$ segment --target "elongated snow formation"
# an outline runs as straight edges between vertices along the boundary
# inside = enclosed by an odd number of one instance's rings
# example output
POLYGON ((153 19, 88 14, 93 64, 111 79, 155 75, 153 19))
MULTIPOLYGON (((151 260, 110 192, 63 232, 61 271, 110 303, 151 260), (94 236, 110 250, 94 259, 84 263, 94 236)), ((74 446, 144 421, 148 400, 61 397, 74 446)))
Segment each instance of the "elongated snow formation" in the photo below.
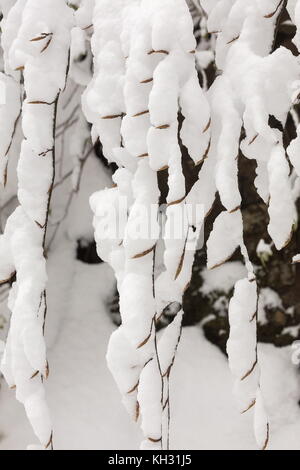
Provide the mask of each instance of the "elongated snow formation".
POLYGON ((242 414, 255 405, 255 435, 259 447, 265 450, 269 439, 269 425, 264 408, 260 385, 260 377, 256 333, 257 311, 257 288, 254 271, 243 242, 243 223, 240 210, 241 198, 238 186, 237 157, 240 149, 247 158, 255 159, 257 164, 255 184, 258 193, 268 206, 270 220, 268 230, 277 249, 284 247, 289 241, 296 218, 296 214, 289 175, 289 165, 284 151, 282 132, 270 126, 270 116, 275 117, 284 127, 288 112, 299 92, 299 68, 297 59, 290 51, 282 47, 272 52, 275 31, 279 16, 287 2, 276 0, 252 1, 202 0, 201 4, 208 15, 208 30, 216 35, 216 65, 224 73, 216 79, 210 92, 213 126, 211 151, 208 158, 215 158, 215 183, 225 210, 216 220, 208 242, 208 267, 212 268, 224 263, 239 246, 248 268, 248 277, 237 282, 229 308, 230 335, 227 347, 230 367, 236 379, 235 391, 238 397, 242 414), (246 137, 241 140, 242 127, 246 137))
POLYGON ((181 334, 182 306, 182 295, 190 280, 196 242, 203 219, 201 215, 188 210, 187 201, 190 206, 199 202, 196 195, 187 196, 181 162, 181 154, 178 138, 178 111, 185 117, 179 136, 188 149, 195 165, 201 164, 208 152, 210 139, 210 117, 208 104, 199 85, 194 59, 195 43, 192 20, 185 1, 144 1, 133 0, 114 2, 104 0, 95 4, 93 18, 94 34, 92 40, 94 59, 94 77, 85 94, 83 103, 87 118, 93 125, 93 137, 101 139, 105 156, 119 166, 113 177, 115 187, 93 195, 91 205, 94 212, 95 236, 100 256, 111 264, 116 273, 120 295, 120 306, 122 325, 111 337, 107 355, 108 363, 123 396, 124 404, 136 420, 141 414, 141 424, 145 437, 142 448, 168 448, 169 421, 170 417, 168 380, 181 334), (122 222, 121 233, 113 240, 103 240, 103 213, 113 207, 118 213, 124 201, 128 206, 128 212, 116 214, 122 222), (159 213, 160 192, 158 182, 158 172, 168 168, 168 185, 167 206, 161 217, 159 213), (156 330, 157 322, 165 308, 174 308, 175 318, 158 340, 156 330), (182 216, 183 232, 177 239, 172 234, 172 221, 182 216), (161 256, 159 239, 162 228, 164 250, 161 256), (158 274, 156 266, 163 262, 164 268, 158 274))
MULTIPOLYGON (((10 328, 1 367, 3 373, 10 387, 16 389, 16 398, 23 403, 32 426, 43 448, 52 448, 52 426, 48 408, 46 403, 43 382, 48 376, 48 367, 44 337, 44 327, 47 308, 46 293, 46 267, 44 251, 51 195, 53 187, 55 168, 55 128, 57 104, 60 92, 64 89, 67 75, 70 43, 70 31, 73 22, 72 13, 64 0, 20 0, 12 3, 3 26, 2 45, 4 49, 7 76, 2 77, 7 85, 8 100, 11 94, 20 96, 19 86, 15 80, 22 74, 24 79, 22 113, 22 126, 24 135, 18 167, 18 197, 20 205, 8 219, 4 234, 0 239, 0 276, 1 282, 16 276, 9 298, 9 306, 12 312, 10 328)), ((8 136, 12 134, 14 125, 18 112, 18 99, 11 102, 11 119, 7 125, 8 136)), ((4 173, 6 166, 4 153, 4 173)))
MULTIPOLYGON (((296 216, 288 167, 282 142, 282 133, 269 125, 269 115, 273 116, 283 124, 297 94, 298 62, 291 52, 284 48, 272 52, 275 30, 284 2, 239 0, 202 1, 202 6, 208 15, 208 31, 216 34, 216 65, 224 72, 216 80, 209 92, 211 116, 192 69, 188 65, 195 48, 191 34, 191 26, 184 2, 177 2, 186 12, 179 28, 170 5, 153 2, 121 2, 116 8, 124 12, 118 15, 102 1, 99 7, 104 24, 100 33, 100 22, 94 19, 95 34, 101 33, 103 48, 97 39, 98 71, 86 95, 86 102, 94 112, 93 126, 96 138, 99 134, 108 157, 122 167, 115 174, 116 187, 92 198, 99 253, 112 263, 117 272, 121 302, 122 327, 112 337, 108 354, 108 361, 127 403, 136 417, 141 410, 142 427, 149 442, 145 441, 144 447, 168 445, 168 417, 168 371, 162 367, 163 352, 157 347, 155 324, 163 309, 173 304, 178 306, 177 320, 182 314, 180 306, 183 291, 189 280, 193 256, 188 258, 185 243, 189 230, 201 225, 202 221, 186 221, 187 231, 181 240, 164 239, 164 270, 156 276, 155 263, 157 242, 155 238, 131 241, 128 234, 136 216, 136 203, 152 206, 158 201, 157 186, 150 170, 157 172, 167 168, 169 175, 165 230, 176 213, 185 207, 186 202, 203 204, 205 215, 209 212, 217 189, 226 210, 216 220, 208 244, 208 267, 213 268, 228 260, 239 247, 248 269, 248 278, 237 283, 229 311, 231 330, 228 346, 230 366, 236 378, 236 390, 242 413, 255 406, 255 436, 260 449, 266 448, 269 438, 269 427, 261 395, 256 332, 258 295, 255 274, 243 241, 243 223, 240 209, 241 197, 239 192, 237 158, 241 148, 246 158, 255 158, 257 162, 257 176, 255 182, 258 193, 268 205, 270 218, 268 230, 278 250, 289 241, 296 216), (104 252, 101 230, 101 211, 113 192, 114 202, 118 207, 120 194, 131 199, 128 220, 124 220, 124 235, 104 252), (177 136, 178 129, 177 116, 179 109, 185 118, 180 135, 196 165, 208 156, 201 169, 199 179, 190 192, 186 195, 177 136), (108 79, 107 67, 100 67, 112 54, 119 59, 110 62, 115 83, 108 79), (109 86, 117 99, 107 100, 109 86), (153 290, 150 296, 151 268, 153 272, 153 290), (121 352, 127 343, 128 359, 121 352), (170 25, 167 36, 162 24, 170 25), (242 128, 247 136, 241 142, 242 128), (95 104, 101 93, 102 83, 102 101, 95 104), (157 391, 162 378, 161 395, 157 391), (155 313, 153 317, 153 297, 155 301, 155 313), (276 74, 276 85, 271 80, 276 74), (134 380, 127 382, 131 373, 134 380)), ((177 338, 170 349, 176 350, 180 333, 177 338)))
MULTIPOLYGON (((1 2, 1 6, 3 18, 1 23, 2 27, 1 43, 4 56, 4 67, 5 73, 0 73, 0 120, 1 132, 0 155, 0 184, 6 186, 7 177, 8 157, 20 112, 21 102, 20 72, 11 69, 8 58, 8 53, 14 38, 13 33, 13 26, 10 20, 7 24, 7 17, 11 7, 14 2, 1 2)), ((12 13, 16 20, 21 11, 15 8, 12 13)))

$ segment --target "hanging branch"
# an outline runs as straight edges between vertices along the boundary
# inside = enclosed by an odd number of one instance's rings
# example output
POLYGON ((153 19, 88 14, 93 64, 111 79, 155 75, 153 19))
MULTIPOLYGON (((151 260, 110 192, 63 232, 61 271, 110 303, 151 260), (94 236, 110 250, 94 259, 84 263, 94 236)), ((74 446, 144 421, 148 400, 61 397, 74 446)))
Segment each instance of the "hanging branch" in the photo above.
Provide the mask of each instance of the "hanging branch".
POLYGON ((270 219, 268 231, 277 249, 284 247, 290 239, 296 218, 296 214, 289 176, 289 168, 282 142, 282 132, 269 126, 269 116, 275 116, 283 126, 288 112, 293 103, 293 83, 297 81, 298 71, 297 60, 288 49, 282 48, 276 50, 270 54, 271 46, 282 9, 287 2, 268 0, 262 3, 254 2, 249 9, 243 9, 244 1, 238 0, 232 3, 212 5, 208 0, 203 0, 202 4, 208 15, 208 30, 212 33, 218 31, 216 42, 216 64, 222 71, 222 75, 216 79, 211 96, 213 129, 212 136, 212 144, 209 156, 213 155, 215 162, 215 180, 221 201, 227 212, 223 212, 216 220, 208 242, 208 266, 212 268, 221 265, 232 255, 236 248, 240 247, 248 272, 248 278, 238 281, 229 307, 230 333, 228 344, 229 363, 236 380, 235 391, 239 401, 242 414, 254 406, 255 410, 254 428, 258 447, 265 450, 269 440, 269 424, 264 408, 260 381, 259 360, 257 348, 257 303, 258 295, 254 271, 243 241, 243 223, 240 211, 241 199, 238 184, 237 156, 241 150, 247 158, 255 159, 257 163, 255 185, 258 193, 268 206, 270 219), (231 13, 240 9, 243 18, 237 24, 231 13), (276 75, 276 91, 268 88, 267 84, 276 75), (240 142, 242 126, 247 136, 240 142), (248 34, 255 28, 257 34, 248 34))
POLYGON ((15 70, 23 69, 25 98, 22 108, 22 124, 24 135, 18 167, 18 197, 20 205, 8 219, 1 241, 3 246, 8 250, 7 263, 14 266, 16 273, 16 281, 13 286, 9 301, 12 317, 1 369, 10 387, 16 389, 16 396, 24 405, 28 417, 43 448, 53 449, 53 431, 45 396, 43 384, 49 373, 44 337, 45 320, 47 309, 45 248, 51 200, 55 177, 55 141, 57 106, 60 93, 65 87, 68 66, 70 42, 70 30, 72 26, 72 14, 64 0, 46 0, 42 3, 36 0, 28 0, 21 5, 18 1, 10 10, 5 25, 8 29, 17 12, 22 19, 8 54, 10 67, 15 70), (38 30, 41 21, 45 26, 44 32, 38 30), (40 48, 41 41, 46 41, 44 46, 40 48), (49 63, 53 72, 49 74, 49 63))
POLYGON ((6 186, 7 180, 8 157, 15 135, 20 117, 21 97, 20 84, 12 77, 1 73, 0 76, 0 124, 2 131, 2 135, 0 147, 0 183, 6 186))
MULTIPOLYGON (((106 1, 96 4, 92 21, 94 28, 92 43, 94 58, 94 77, 85 94, 83 102, 86 116, 93 126, 92 135, 100 137, 105 156, 119 166, 113 177, 116 186, 94 195, 91 200, 94 217, 95 237, 100 258, 108 261, 115 270, 118 282, 122 325, 111 337, 108 352, 108 363, 123 396, 123 400, 135 420, 141 414, 141 424, 145 437, 142 448, 149 449, 169 448, 169 378, 180 337, 182 312, 178 311, 172 327, 166 329, 161 340, 157 340, 157 322, 163 311, 170 304, 181 304, 183 293, 190 279, 197 238, 203 219, 191 218, 179 242, 172 235, 164 240, 166 247, 164 257, 166 272, 157 278, 155 263, 156 244, 159 235, 158 212, 159 191, 158 186, 159 172, 168 167, 169 174, 166 218, 171 225, 172 215, 185 211, 186 203, 185 179, 181 167, 181 153, 178 140, 178 113, 180 109, 185 118, 181 131, 181 137, 196 165, 207 157, 210 137, 210 118, 208 104, 199 86, 194 60, 195 44, 192 21, 185 1, 176 0, 178 19, 173 18, 174 2, 165 2, 164 9, 158 0, 148 5, 132 1, 122 13, 121 3, 108 10, 106 1), (118 211, 121 199, 126 197, 128 204, 128 214, 123 221, 124 234, 114 240, 105 240, 102 232, 105 222, 100 216, 104 209, 118 211), (140 217, 141 227, 148 227, 151 233, 135 233, 136 217, 140 217), (171 17, 170 38, 166 38, 161 25, 169 22, 171 17), (193 226, 196 232, 187 249, 188 237, 193 226), (160 24, 155 14, 159 10, 165 21, 160 24), (113 57, 114 61, 105 62, 105 57, 113 57), (110 100, 110 89, 116 99, 110 100), (178 69, 178 59, 182 65, 182 71, 178 69), (154 218, 148 219, 152 208, 154 218), (114 263, 117 258, 122 259, 122 263, 114 263), (171 264, 172 252, 176 256, 171 264), (143 8, 150 9, 147 15, 143 8)), ((195 197, 189 197, 190 204, 202 203, 195 197)))

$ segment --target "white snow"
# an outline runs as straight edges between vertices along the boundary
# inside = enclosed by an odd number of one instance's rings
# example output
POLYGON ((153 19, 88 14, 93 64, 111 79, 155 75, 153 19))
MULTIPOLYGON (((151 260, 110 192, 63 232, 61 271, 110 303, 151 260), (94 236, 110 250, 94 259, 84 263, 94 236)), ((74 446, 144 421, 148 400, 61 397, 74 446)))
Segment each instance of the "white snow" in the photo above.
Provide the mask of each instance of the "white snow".
POLYGON ((234 252, 242 243, 242 219, 241 212, 238 210, 232 213, 230 213, 225 211, 220 213, 214 222, 213 229, 210 234, 207 244, 207 263, 208 269, 212 269, 221 265, 227 261, 232 256, 234 252))
POLYGON ((203 283, 199 290, 205 295, 207 295, 214 291, 218 291, 221 290, 227 293, 232 289, 237 281, 245 276, 247 272, 245 267, 242 263, 238 261, 228 262, 218 267, 213 270, 205 269, 201 272, 201 276, 203 279, 203 283))
POLYGON ((257 255, 261 257, 265 256, 270 257, 268 256, 272 256, 272 250, 271 246, 273 245, 267 243, 262 239, 260 239, 256 249, 257 255))
POLYGON ((277 308, 281 309, 283 308, 281 299, 280 298, 277 292, 276 292, 270 288, 266 287, 267 288, 262 288, 259 290, 258 309, 258 320, 260 324, 266 324, 267 322, 266 313, 265 308, 277 308))
MULTIPOLYGON (((282 132, 271 127, 268 117, 273 116, 284 126, 290 109, 300 96, 299 61, 285 46, 272 51, 276 22, 283 3, 275 0, 200 0, 207 17, 201 19, 200 37, 210 34, 197 51, 192 19, 185 0, 75 0, 76 12, 66 0, 0 0, 2 13, 1 34, 5 73, 0 75, 0 123, 2 130, 0 149, 0 182, 7 184, 8 157, 17 163, 18 190, 14 173, 1 200, 16 208, 16 193, 20 204, 7 220, 4 235, 0 235, 1 281, 7 280, 16 272, 16 279, 8 296, 8 306, 12 314, 1 367, 7 382, 23 405, 40 445, 30 445, 31 450, 52 447, 52 422, 45 398, 44 380, 49 374, 44 334, 47 305, 51 314, 47 334, 54 373, 47 386, 54 418, 56 448, 116 446, 115 434, 120 440, 120 447, 136 446, 140 438, 117 403, 118 396, 102 361, 109 334, 107 361, 132 420, 139 421, 144 434, 143 449, 168 448, 169 412, 171 403, 171 445, 203 447, 254 447, 248 414, 254 424, 254 436, 259 447, 287 445, 288 426, 297 426, 293 420, 298 418, 295 374, 288 348, 279 352, 265 346, 257 348, 256 321, 266 322, 265 307, 281 306, 279 297, 268 288, 258 294, 253 267, 243 240, 243 225, 238 177, 238 159, 240 148, 245 157, 256 161, 255 188, 267 205, 270 217, 268 231, 277 250, 287 245, 297 221, 295 205, 299 182, 299 123, 295 112, 291 112, 298 134, 287 150, 293 171, 286 158, 282 132), (182 296, 189 283, 200 230, 218 191, 224 210, 216 219, 207 244, 208 270, 204 271, 203 293, 208 294, 217 286, 227 292, 234 286, 234 294, 229 306, 230 335, 227 347, 239 409, 247 415, 239 416, 229 409, 233 400, 227 391, 230 381, 225 358, 203 339, 199 328, 185 329, 181 347, 182 296), (75 239, 91 240, 92 232, 88 201, 90 193, 105 187, 90 197, 98 254, 113 268, 119 292, 122 326, 114 331, 103 305, 112 288, 112 273, 107 266, 86 266, 74 261, 75 239), (88 128, 78 102, 81 95, 84 115, 90 124, 93 143, 100 139, 105 158, 119 166, 111 181, 108 173, 100 177, 101 167, 94 157, 88 128), (194 166, 202 164, 197 182, 187 195, 179 139, 186 146, 194 166), (157 172, 168 172, 168 192, 160 226, 158 220, 159 185, 157 172), (157 335, 156 322, 165 308, 176 304, 174 321, 157 335), (207 93, 207 78, 204 70, 214 59, 218 70, 215 82, 207 93), (107 238, 107 213, 118 219, 121 231, 107 238), (172 221, 184 212, 181 237, 172 239, 172 221), (188 388, 184 417, 179 406, 173 407, 184 384, 188 388), (223 407, 218 418, 220 395, 214 370, 219 371, 225 391, 223 407), (245 264, 226 262, 239 247, 245 264), (291 385, 283 390, 279 383, 283 368, 291 385), (58 187, 49 210, 55 167, 58 187), (21 103, 23 141, 18 151, 21 130, 17 126, 21 103), (197 383, 204 400, 190 399, 197 383), (58 122, 55 129, 58 96, 62 95, 58 122), (48 246, 50 252, 47 273, 44 252, 48 246), (203 78, 203 90, 198 83, 197 66, 203 78), (179 344, 179 365, 172 369, 179 344), (191 425, 182 424, 192 409, 191 425), (127 205, 124 215, 119 204, 126 198, 127 205), (188 204, 197 209, 196 214, 188 214, 188 204), (54 134, 58 141, 54 162, 54 134), (179 112, 183 118, 179 136, 179 112), (265 363, 274 365, 271 372, 266 369, 265 363), (49 276, 49 299, 45 287, 49 276), (281 429, 277 423, 280 409, 281 429), (242 128, 246 135, 241 143, 242 128), (208 419, 203 428, 203 415, 208 419)), ((8 390, 4 388, 4 448, 21 445, 29 434, 17 417, 15 427, 8 416, 13 413, 8 390)), ((289 0, 287 7, 295 27, 300 27, 300 2, 289 0)), ((273 251, 262 239, 256 250, 264 263, 273 251)), ((299 30, 292 41, 300 48, 299 30)))
POLYGON ((6 184, 7 176, 7 169, 9 152, 11 148, 11 142, 16 128, 18 116, 20 112, 20 102, 21 92, 19 84, 12 78, 0 72, 0 123, 2 135, 0 147, 0 184, 6 184))
MULTIPOLYGON (((141 438, 137 425, 133 423, 121 404, 118 390, 107 368, 105 357, 107 344, 110 334, 115 331, 105 307, 105 301, 114 281, 111 270, 105 265, 93 266, 75 262, 63 276, 73 282, 68 288, 55 282, 49 285, 52 300, 56 297, 63 299, 63 309, 52 309, 53 316, 60 317, 63 311, 63 323, 48 321, 47 334, 56 338, 49 351, 50 374, 47 385, 47 394, 55 429, 54 444, 55 449, 138 449, 141 438), (86 304, 87 295, 90 303, 86 304), (66 303, 64 296, 68 293, 66 303)), ((183 333, 171 378, 171 449, 256 449, 251 427, 252 410, 242 416, 238 413, 232 393, 232 379, 225 356, 203 337, 200 327, 183 328, 183 333)), ((300 449, 298 436, 300 431, 300 411, 298 405, 300 380, 297 367, 291 363, 292 348, 276 348, 271 345, 261 345, 259 350, 262 369, 262 386, 270 420, 270 449, 300 449)), ((0 431, 0 449, 24 449, 34 438, 21 406, 15 400, 11 391, 2 382, 0 394, 1 420, 0 431)), ((53 280, 52 269, 57 270, 58 264, 52 260, 49 275, 53 280)), ((61 258, 60 266, 65 262, 61 258)))

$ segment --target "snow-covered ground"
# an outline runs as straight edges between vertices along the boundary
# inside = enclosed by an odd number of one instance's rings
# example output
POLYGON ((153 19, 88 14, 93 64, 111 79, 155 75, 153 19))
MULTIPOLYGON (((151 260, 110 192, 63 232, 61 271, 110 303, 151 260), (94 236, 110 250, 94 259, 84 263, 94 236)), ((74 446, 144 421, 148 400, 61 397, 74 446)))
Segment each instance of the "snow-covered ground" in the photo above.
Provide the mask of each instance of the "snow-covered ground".
MULTIPOLYGON (((49 263, 50 285, 50 301, 55 298, 55 303, 51 302, 48 319, 48 333, 50 374, 47 384, 47 395, 54 423, 54 445, 56 449, 137 449, 142 438, 139 427, 131 422, 121 402, 119 393, 106 365, 105 356, 109 337, 114 327, 104 305, 113 287, 113 276, 108 265, 89 265, 72 260, 73 250, 71 243, 61 244, 61 250, 64 254, 64 263, 56 263, 60 256, 59 249, 49 263)), ((171 380, 171 448, 176 449, 256 449, 253 435, 251 411, 244 416, 238 413, 232 393, 232 379, 225 356, 204 338, 200 327, 191 327, 184 330, 171 380)), ((270 449, 300 449, 300 409, 297 403, 300 396, 300 381, 296 366, 291 363, 291 348, 278 349, 265 344, 260 351, 263 366, 262 383, 271 423, 270 440, 270 449)), ((35 443, 36 439, 26 419, 22 405, 15 400, 15 391, 9 390, 3 380, 0 395, 0 449, 24 449, 29 443, 35 443)))

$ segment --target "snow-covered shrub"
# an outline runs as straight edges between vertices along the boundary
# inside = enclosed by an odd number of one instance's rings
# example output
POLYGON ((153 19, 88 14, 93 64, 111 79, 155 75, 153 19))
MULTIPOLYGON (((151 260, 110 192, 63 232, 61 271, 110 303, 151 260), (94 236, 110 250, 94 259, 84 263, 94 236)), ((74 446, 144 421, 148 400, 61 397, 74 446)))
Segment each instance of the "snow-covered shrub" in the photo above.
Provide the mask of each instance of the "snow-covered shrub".
MULTIPOLYGON (((0 179, 10 195, 3 201, 15 209, 7 219, 0 241, 0 283, 12 283, 8 304, 12 314, 1 369, 10 387, 15 388, 17 399, 23 403, 30 421, 43 448, 52 448, 52 423, 45 399, 44 382, 49 373, 44 336, 47 302, 46 256, 49 251, 59 245, 58 233, 64 230, 72 240, 84 232, 79 222, 71 227, 66 222, 79 192, 84 167, 95 146, 101 141, 104 156, 118 168, 113 175, 113 185, 92 195, 90 201, 98 255, 114 269, 120 296, 121 326, 111 335, 107 355, 108 365, 121 392, 123 403, 134 420, 140 419, 144 437, 142 449, 169 449, 170 377, 181 335, 183 311, 182 299, 190 281, 199 234, 218 194, 224 209, 217 217, 207 243, 207 268, 212 270, 224 264, 239 248, 246 268, 246 275, 236 281, 229 307, 230 336, 227 347, 230 368, 235 378, 235 391, 242 414, 254 407, 254 427, 258 448, 265 449, 269 439, 269 425, 262 394, 257 346, 257 316, 259 289, 254 268, 245 245, 238 172, 238 155, 242 152, 245 157, 256 162, 255 187, 259 196, 269 207, 269 234, 278 250, 288 243, 297 220, 294 182, 300 177, 297 159, 300 132, 285 152, 283 130, 287 118, 298 98, 300 88, 298 59, 285 46, 274 50, 274 39, 282 10, 286 7, 295 26, 299 24, 300 2, 273 0, 79 0, 1 0, 2 20, 1 40, 5 70, 0 76, 0 179), (18 140, 22 140, 17 167, 17 189, 10 172, 10 160, 18 140), (172 312, 173 321, 158 335, 157 324, 165 311, 172 312), (196 176, 189 185, 183 159, 183 148, 187 151, 190 167, 196 176), (205 70, 214 62, 218 72, 211 87, 205 70), (181 236, 173 236, 174 220, 180 220, 181 236), (73 183, 70 191, 61 190, 69 179, 73 183), (270 116, 280 125, 275 128, 270 124, 270 116), (163 174, 168 194, 162 186, 163 174), (65 135, 73 129, 72 138, 65 135), (291 176, 290 163, 295 170, 291 176)), ((79 203, 80 220, 86 216, 79 203)), ((299 46, 298 32, 294 41, 299 46)))

